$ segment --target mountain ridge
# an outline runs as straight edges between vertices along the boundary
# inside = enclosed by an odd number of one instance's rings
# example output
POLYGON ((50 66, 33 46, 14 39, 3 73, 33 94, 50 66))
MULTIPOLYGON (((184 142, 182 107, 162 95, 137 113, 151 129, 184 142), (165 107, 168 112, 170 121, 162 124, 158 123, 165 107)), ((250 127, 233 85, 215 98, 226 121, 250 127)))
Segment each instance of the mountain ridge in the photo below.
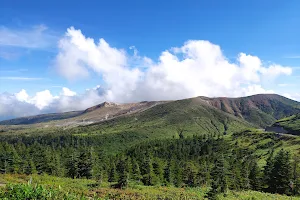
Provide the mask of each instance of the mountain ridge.
MULTIPOLYGON (((193 100, 197 103, 205 103, 223 112, 234 116, 244 120, 260 127, 265 127, 274 123, 275 121, 288 116, 300 113, 300 102, 295 101, 276 94, 258 94, 250 96, 230 98, 232 97, 210 97, 200 96, 189 99, 193 100)), ((134 103, 130 103, 120 104, 112 102, 104 102, 81 111, 75 111, 63 113, 55 113, 32 116, 0 121, 0 125, 14 125, 31 124, 51 122, 57 123, 61 126, 65 125, 85 125, 95 123, 122 116, 127 116, 134 113, 142 112, 158 105, 173 102, 183 102, 188 99, 182 99, 184 100, 168 101, 145 101, 134 103)), ((185 106, 179 103, 179 107, 185 106)))

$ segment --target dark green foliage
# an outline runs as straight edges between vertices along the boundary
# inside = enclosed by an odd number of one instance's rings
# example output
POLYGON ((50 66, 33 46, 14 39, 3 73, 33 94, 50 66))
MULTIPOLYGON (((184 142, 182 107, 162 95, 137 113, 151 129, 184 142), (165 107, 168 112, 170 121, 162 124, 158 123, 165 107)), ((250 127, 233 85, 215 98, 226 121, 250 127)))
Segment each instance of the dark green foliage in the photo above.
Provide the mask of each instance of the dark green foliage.
POLYGON ((161 182, 163 179, 163 164, 161 160, 159 159, 154 159, 153 166, 153 172, 154 172, 157 179, 157 183, 161 183, 161 182))
POLYGON ((123 158, 123 160, 122 158, 118 164, 119 177, 118 182, 116 186, 119 188, 123 188, 122 189, 127 187, 128 186, 129 178, 129 171, 128 160, 123 158))
POLYGON ((157 182, 157 178, 155 173, 154 172, 152 161, 152 159, 150 156, 146 158, 145 157, 142 170, 143 180, 142 180, 144 184, 149 186, 151 185, 155 185, 157 182))
POLYGON ((76 152, 72 152, 67 158, 66 165, 66 175, 69 177, 73 178, 73 179, 77 177, 78 175, 78 159, 77 154, 76 152))
POLYGON ((117 175, 115 163, 113 162, 111 165, 110 170, 108 176, 108 182, 116 182, 117 180, 117 175))
POLYGON ((253 190, 260 191, 262 188, 262 176, 261 171, 256 161, 254 161, 251 163, 251 167, 249 175, 250 188, 253 190))
POLYGON ((173 182, 174 177, 172 176, 173 172, 172 173, 172 168, 174 168, 174 163, 171 161, 173 160, 169 160, 165 166, 163 174, 163 180, 164 180, 163 184, 166 185, 172 184, 173 182))
POLYGON ((136 181, 140 182, 142 178, 140 168, 138 162, 135 160, 133 160, 132 163, 132 179, 136 181))
MULTIPOLYGON (((173 185, 177 187, 193 187, 210 186, 211 188, 207 195, 211 199, 215 198, 219 193, 225 193, 228 188, 234 190, 245 190, 249 189, 266 191, 289 194, 299 194, 299 169, 298 162, 291 163, 290 157, 288 153, 281 151, 274 157, 272 152, 267 160, 267 164, 264 168, 264 172, 261 171, 256 162, 259 158, 254 154, 253 150, 241 147, 238 141, 232 144, 223 138, 216 135, 215 138, 212 134, 174 139, 170 139, 146 141, 133 146, 125 151, 114 155, 108 154, 93 146, 89 145, 91 139, 84 140, 84 136, 79 140, 74 137, 65 136, 60 138, 63 142, 52 137, 38 138, 39 142, 28 139, 19 141, 15 143, 0 142, 0 165, 1 173, 24 173, 29 174, 36 173, 75 178, 93 178, 97 180, 98 184, 105 180, 116 183, 112 186, 119 188, 126 188, 130 181, 139 182, 145 185, 173 185), (289 186, 290 181, 293 181, 294 187, 293 192, 289 186)), ((237 137, 252 136, 248 133, 242 133, 237 137)), ((273 135, 265 134, 264 137, 270 138, 273 135)))
POLYGON ((183 170, 183 181, 187 186, 192 187, 196 186, 197 180, 196 182, 197 169, 195 165, 191 162, 186 162, 188 163, 185 163, 183 170))
POLYGON ((292 194, 295 195, 300 195, 300 157, 296 156, 294 156, 292 166, 292 182, 291 180, 292 186, 290 183, 290 186, 292 190, 292 194))
POLYGON ((209 192, 207 194, 207 198, 210 199, 215 199, 217 198, 217 194, 222 193, 224 193, 227 189, 228 185, 227 184, 226 170, 224 156, 222 155, 215 160, 214 166, 211 172, 211 188, 209 192))
POLYGON ((87 178, 91 178, 92 176, 92 165, 91 158, 89 154, 90 153, 85 152, 81 152, 78 158, 77 168, 78 170, 77 178, 83 178, 83 177, 87 178))
POLYGON ((268 188, 270 192, 282 194, 290 194, 291 189, 289 185, 292 179, 292 167, 290 159, 290 153, 283 150, 281 150, 274 158, 274 160, 271 166, 271 176, 268 183, 269 187, 268 188))

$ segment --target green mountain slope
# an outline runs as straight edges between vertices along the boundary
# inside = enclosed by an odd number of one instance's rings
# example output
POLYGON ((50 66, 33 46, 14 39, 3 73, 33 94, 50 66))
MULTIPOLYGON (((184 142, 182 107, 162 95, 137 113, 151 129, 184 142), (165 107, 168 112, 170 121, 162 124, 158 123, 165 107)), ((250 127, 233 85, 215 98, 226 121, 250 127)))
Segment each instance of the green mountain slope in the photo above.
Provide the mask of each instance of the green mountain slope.
POLYGON ((76 127, 65 131, 79 136, 90 137, 100 137, 110 142, 106 143, 102 145, 107 145, 105 149, 109 151, 115 151, 137 143, 144 140, 148 140, 168 138, 178 138, 180 134, 184 135, 185 137, 195 135, 209 134, 217 136, 226 135, 253 127, 254 126, 244 120, 224 112, 208 104, 200 98, 180 100, 157 105, 142 112, 135 113, 131 115, 124 116, 86 126, 76 127))
MULTIPOLYGON (((189 99, 167 102, 156 105, 144 110, 126 115, 123 115, 88 125, 70 128, 58 127, 52 127, 48 125, 53 122, 42 123, 35 126, 8 126, 0 127, 2 135, 14 135, 18 134, 29 135, 44 135, 48 133, 52 135, 68 134, 72 134, 79 137, 83 137, 89 141, 88 143, 94 143, 96 140, 101 142, 94 145, 102 145, 107 152, 115 152, 124 149, 129 146, 139 143, 140 141, 157 139, 172 138, 178 138, 181 133, 186 137, 195 135, 210 134, 216 136, 220 136, 230 134, 239 131, 254 127, 253 125, 242 119, 221 111, 200 98, 189 99)), ((99 109, 109 109, 107 107, 99 109)))
POLYGON ((299 113, 300 113, 300 102, 295 101, 276 94, 259 94, 251 96, 238 98, 213 98, 199 97, 205 100, 210 104, 223 111, 239 117, 245 119, 245 120, 261 127, 265 127, 274 123, 276 120, 299 113))
MULTIPOLYGON (((272 124, 277 120, 285 117, 300 113, 300 103, 276 94, 260 94, 251 96, 238 98, 227 98, 223 97, 217 98, 200 97, 192 98, 195 104, 204 105, 204 102, 222 111, 247 121, 263 128, 272 124)), ((145 102, 121 104, 112 103, 106 102, 87 109, 84 111, 80 111, 63 113, 47 114, 13 119, 9 120, 1 121, 0 125, 26 125, 49 122, 49 123, 42 125, 53 126, 68 126, 72 127, 82 125, 86 125, 124 116, 128 116, 134 113, 140 113, 150 108, 166 103, 170 103, 173 101, 166 101, 164 102, 160 101, 154 102, 145 102)), ((185 106, 184 105, 185 100, 176 101, 179 107, 185 106)), ((170 121, 179 119, 178 117, 170 116, 170 121)), ((173 112, 170 111, 163 115, 167 115, 173 112)), ((192 110, 190 110, 193 117, 195 117, 192 110)), ((177 108, 176 112, 178 112, 177 106, 169 109, 177 108)), ((182 112, 188 112, 181 109, 182 112)), ((148 117, 151 118, 150 114, 148 117)))
POLYGON ((276 132, 280 132, 280 130, 283 130, 284 133, 288 133, 298 135, 300 135, 300 112, 299 114, 290 116, 291 117, 284 118, 279 120, 275 123, 269 128, 267 128, 276 132))

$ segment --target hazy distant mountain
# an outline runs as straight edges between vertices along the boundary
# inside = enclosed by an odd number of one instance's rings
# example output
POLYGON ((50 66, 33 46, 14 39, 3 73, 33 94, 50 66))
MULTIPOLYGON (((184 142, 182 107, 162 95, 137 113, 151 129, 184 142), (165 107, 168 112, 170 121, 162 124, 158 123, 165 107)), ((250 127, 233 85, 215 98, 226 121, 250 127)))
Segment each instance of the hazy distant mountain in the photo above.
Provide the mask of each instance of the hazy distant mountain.
POLYGON ((0 125, 10 125, 33 124, 45 122, 49 125, 64 126, 69 126, 86 125, 101 122, 112 119, 136 116, 141 117, 145 120, 151 121, 159 116, 160 120, 163 120, 167 123, 182 123, 186 121, 189 123, 202 123, 198 126, 211 126, 224 131, 226 128, 226 120, 233 121, 237 121, 243 125, 251 123, 255 126, 265 127, 272 124, 277 120, 285 117, 300 113, 300 103, 276 94, 260 94, 247 97, 235 98, 230 98, 222 97, 218 98, 198 97, 188 99, 173 101, 144 102, 123 104, 119 104, 106 102, 87 109, 83 111, 49 114, 18 118, 9 120, 1 121, 0 125), (224 128, 220 128, 220 123, 224 128))

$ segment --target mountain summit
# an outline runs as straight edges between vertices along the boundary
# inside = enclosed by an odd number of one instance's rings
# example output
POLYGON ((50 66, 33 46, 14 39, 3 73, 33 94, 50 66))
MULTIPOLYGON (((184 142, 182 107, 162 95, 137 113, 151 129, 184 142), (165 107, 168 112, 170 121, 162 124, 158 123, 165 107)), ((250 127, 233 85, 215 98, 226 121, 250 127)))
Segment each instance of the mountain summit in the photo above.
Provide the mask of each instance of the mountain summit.
POLYGON ((211 121, 218 116, 228 117, 237 120, 241 120, 246 123, 249 123, 255 126, 264 128, 282 118, 300 113, 300 103, 276 94, 258 94, 258 95, 236 98, 219 97, 215 98, 211 98, 202 96, 193 98, 174 101, 146 101, 135 103, 118 104, 111 102, 104 102, 98 105, 88 108, 83 111, 49 114, 28 117, 24 117, 0 122, 0 125, 20 125, 24 124, 49 123, 46 125, 67 126, 73 126, 91 124, 121 117, 125 118, 133 115, 138 116, 143 116, 143 120, 149 121, 157 116, 158 114, 165 119, 179 120, 181 117, 184 122, 188 117, 199 118, 204 117, 211 121), (145 116, 146 112, 150 115, 145 116))

